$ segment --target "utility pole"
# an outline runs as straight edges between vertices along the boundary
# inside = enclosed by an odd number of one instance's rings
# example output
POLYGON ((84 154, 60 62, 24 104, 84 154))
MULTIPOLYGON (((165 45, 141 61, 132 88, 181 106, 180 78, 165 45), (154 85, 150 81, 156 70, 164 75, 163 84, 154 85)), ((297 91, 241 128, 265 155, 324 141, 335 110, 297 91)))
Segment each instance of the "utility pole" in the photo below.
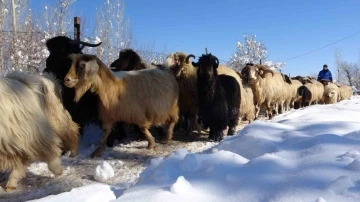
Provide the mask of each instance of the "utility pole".
POLYGON ((78 40, 79 42, 80 38, 80 24, 81 20, 80 17, 74 17, 74 40, 78 40))
POLYGON ((11 0, 12 19, 13 35, 13 42, 14 60, 13 67, 19 68, 17 66, 17 56, 16 47, 15 43, 17 38, 16 35, 17 37, 16 32, 17 32, 16 25, 16 9, 15 0, 11 0))

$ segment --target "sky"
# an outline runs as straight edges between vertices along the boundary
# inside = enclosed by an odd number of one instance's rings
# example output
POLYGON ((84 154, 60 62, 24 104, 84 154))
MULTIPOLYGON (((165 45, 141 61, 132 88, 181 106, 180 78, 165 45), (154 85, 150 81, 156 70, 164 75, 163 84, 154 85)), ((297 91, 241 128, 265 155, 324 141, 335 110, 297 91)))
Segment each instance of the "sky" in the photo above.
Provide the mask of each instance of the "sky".
MULTIPOLYGON (((335 53, 336 49, 341 52, 343 60, 350 62, 360 62, 360 0, 354 0, 275 0, 269 1, 261 0, 224 0, 220 1, 200 0, 184 0, 176 1, 154 0, 150 1, 142 0, 125 0, 125 14, 130 20, 133 34, 137 42, 148 44, 155 42, 156 48, 160 51, 164 48, 167 53, 171 52, 182 51, 189 54, 200 55, 205 52, 205 47, 221 60, 228 61, 230 57, 236 50, 236 41, 243 41, 243 34, 256 35, 256 39, 264 43, 268 51, 268 60, 277 61, 285 61, 286 65, 283 72, 292 76, 301 75, 317 74, 322 68, 323 64, 327 64, 332 72, 336 74, 335 53), (289 59, 320 48, 358 32, 358 34, 340 42, 304 56, 289 60, 289 59)), ((86 27, 94 23, 95 8, 103 4, 104 0, 77 0, 72 7, 76 15, 86 20, 86 27)), ((45 2, 51 2, 51 0, 32 0, 33 10, 37 10, 45 2)))

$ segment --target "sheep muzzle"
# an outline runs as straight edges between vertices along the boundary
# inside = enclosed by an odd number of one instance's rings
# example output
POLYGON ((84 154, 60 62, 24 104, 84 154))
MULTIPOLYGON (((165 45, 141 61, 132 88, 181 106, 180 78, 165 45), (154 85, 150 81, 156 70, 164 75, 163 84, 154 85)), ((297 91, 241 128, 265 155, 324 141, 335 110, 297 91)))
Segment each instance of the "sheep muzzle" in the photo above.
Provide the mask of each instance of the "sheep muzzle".
POLYGON ((69 88, 71 88, 76 87, 74 86, 78 83, 79 79, 75 79, 71 78, 68 76, 67 75, 64 79, 64 85, 69 88))

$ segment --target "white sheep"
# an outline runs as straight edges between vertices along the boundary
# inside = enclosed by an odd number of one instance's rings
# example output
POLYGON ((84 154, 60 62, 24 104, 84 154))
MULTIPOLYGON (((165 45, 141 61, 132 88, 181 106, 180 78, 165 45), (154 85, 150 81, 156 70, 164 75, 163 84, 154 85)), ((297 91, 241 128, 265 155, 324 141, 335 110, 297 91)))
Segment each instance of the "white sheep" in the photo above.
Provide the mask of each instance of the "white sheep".
MULTIPOLYGON (((8 191, 16 189, 19 180, 25 176, 26 167, 33 161, 37 160, 46 162, 50 171, 56 175, 61 175, 63 171, 60 158, 61 150, 61 140, 53 129, 49 119, 50 115, 47 110, 55 106, 54 111, 61 108, 58 98, 54 89, 54 85, 49 84, 37 76, 18 72, 14 72, 0 78, 0 115, 0 140, 3 144, 0 144, 0 170, 4 171, 11 170, 5 190, 8 191)), ((62 127, 68 127, 63 124, 62 127)), ((59 113, 63 113, 60 109, 59 113)))

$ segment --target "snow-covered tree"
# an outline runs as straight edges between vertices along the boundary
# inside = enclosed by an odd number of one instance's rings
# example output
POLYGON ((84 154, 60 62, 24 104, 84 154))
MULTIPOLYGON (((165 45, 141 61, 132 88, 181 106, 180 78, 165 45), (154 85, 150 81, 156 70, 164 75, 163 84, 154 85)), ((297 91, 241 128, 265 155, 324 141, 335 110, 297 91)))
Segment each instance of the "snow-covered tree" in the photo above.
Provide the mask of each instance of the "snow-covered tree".
POLYGON ((231 56, 229 61, 228 64, 229 66, 235 69, 240 70, 247 64, 245 63, 252 63, 256 64, 261 62, 266 65, 275 70, 279 70, 284 67, 285 63, 281 62, 279 62, 267 61, 267 50, 264 44, 263 43, 256 40, 256 35, 251 36, 245 35, 244 36, 244 42, 242 42, 238 41, 236 47, 236 52, 231 56))
MULTIPOLYGON (((103 5, 96 9, 96 20, 94 34, 98 39, 102 41, 102 45, 97 48, 96 53, 104 62, 104 63, 109 65, 111 62, 118 58, 118 54, 121 49, 128 48, 131 46, 132 40, 132 34, 129 19, 125 15, 125 4, 124 0, 114 0, 112 1, 108 0, 103 1, 103 5)), ((88 51, 96 51, 92 48, 88 49, 88 51)), ((93 41, 90 37, 89 41, 93 41)))
POLYGON ((335 60, 337 67, 337 82, 340 83, 346 84, 352 86, 357 89, 360 89, 360 64, 351 62, 343 61, 341 55, 341 53, 338 49, 335 53, 335 60))

